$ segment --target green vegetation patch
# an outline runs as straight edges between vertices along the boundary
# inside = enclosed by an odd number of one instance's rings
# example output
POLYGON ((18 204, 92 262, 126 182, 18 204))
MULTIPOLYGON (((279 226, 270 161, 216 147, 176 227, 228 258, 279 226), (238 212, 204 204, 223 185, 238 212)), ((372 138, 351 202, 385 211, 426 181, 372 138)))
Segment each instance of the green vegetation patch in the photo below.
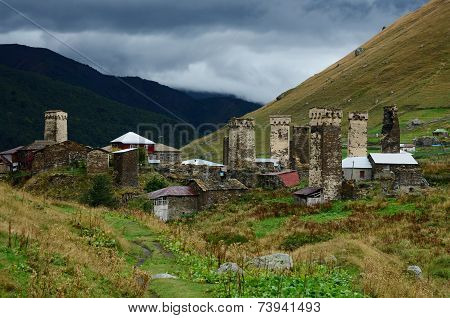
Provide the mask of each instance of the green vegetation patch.
POLYGON ((422 211, 419 209, 417 209, 415 204, 413 203, 400 203, 398 202, 394 199, 388 199, 388 201, 387 205, 383 208, 377 211, 377 213, 383 216, 393 216, 402 213, 412 213, 414 212, 419 213, 422 211))
POLYGON ((283 250, 287 250, 292 251, 304 245, 309 244, 313 244, 330 240, 333 237, 329 234, 321 234, 301 233, 296 233, 288 236, 283 240, 280 246, 283 250))
POLYGON ((289 217, 273 217, 269 218, 257 221, 252 225, 253 231, 257 239, 258 238, 262 238, 276 231, 281 228, 288 218, 289 217))
POLYGON ((341 201, 337 201, 332 203, 331 207, 326 207, 322 209, 316 214, 310 214, 301 216, 300 219, 307 222, 326 223, 332 221, 343 219, 347 218, 351 214, 351 210, 347 206, 345 202, 341 201))
POLYGON ((446 255, 448 256, 442 256, 434 260, 431 264, 429 268, 429 273, 433 276, 442 278, 447 280, 450 279, 450 256, 446 255))

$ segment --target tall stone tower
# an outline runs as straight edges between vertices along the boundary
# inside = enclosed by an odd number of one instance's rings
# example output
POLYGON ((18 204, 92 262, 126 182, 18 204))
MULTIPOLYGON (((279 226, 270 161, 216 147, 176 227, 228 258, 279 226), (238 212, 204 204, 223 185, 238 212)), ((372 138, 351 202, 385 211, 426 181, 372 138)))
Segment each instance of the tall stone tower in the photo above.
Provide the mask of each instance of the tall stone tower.
POLYGON ((342 110, 319 108, 312 108, 309 112, 311 130, 310 137, 310 156, 309 187, 319 187, 323 188, 324 199, 327 201, 339 198, 342 185, 342 174, 341 127, 340 127, 343 114, 342 110))
POLYGON ((398 110, 396 106, 388 106, 384 108, 384 113, 382 130, 381 147, 382 153, 400 153, 400 132, 398 116, 397 112, 398 110))
POLYGON ((367 132, 368 112, 353 112, 349 113, 348 142, 348 148, 347 153, 348 157, 367 157, 367 132))
POLYGON ((270 139, 270 153, 272 158, 278 159, 281 165, 285 167, 289 167, 290 147, 290 130, 291 116, 285 115, 277 115, 275 116, 270 116, 270 126, 271 130, 270 139))
POLYGON ((255 142, 255 120, 252 118, 232 118, 228 124, 229 131, 228 138, 228 157, 227 161, 229 169, 242 169, 254 167, 256 157, 255 142))
POLYGON ((310 126, 294 126, 292 129, 292 136, 290 144, 290 155, 292 167, 297 167, 300 165, 309 165, 310 139, 310 126))
POLYGON ((50 110, 45 112, 45 123, 44 140, 48 140, 53 141, 57 143, 63 142, 68 140, 67 124, 67 120, 68 116, 66 112, 59 110, 50 110))

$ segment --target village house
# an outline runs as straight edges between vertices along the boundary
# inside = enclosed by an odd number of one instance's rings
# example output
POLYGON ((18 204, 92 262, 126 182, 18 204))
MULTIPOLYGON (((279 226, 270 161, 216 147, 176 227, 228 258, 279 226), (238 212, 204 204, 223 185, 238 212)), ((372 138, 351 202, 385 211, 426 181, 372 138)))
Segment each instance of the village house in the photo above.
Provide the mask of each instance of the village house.
POLYGON ((67 166, 74 163, 82 163, 86 162, 87 155, 90 148, 73 141, 68 140, 66 141, 46 146, 44 148, 34 151, 33 155, 33 159, 31 163, 31 171, 35 173, 46 170, 56 167, 67 166))
POLYGON ((18 170, 19 166, 18 151, 24 147, 20 146, 15 148, 1 152, 0 155, 0 174, 5 173, 13 172, 18 170))
POLYGON ((193 188, 195 192, 199 194, 198 201, 198 205, 199 209, 206 208, 218 203, 226 202, 233 198, 241 196, 244 192, 248 190, 246 186, 236 179, 215 180, 211 178, 206 180, 194 179, 189 182, 189 186, 193 188))
POLYGON ((437 129, 434 131, 432 132, 433 136, 438 137, 448 137, 448 131, 445 129, 444 129, 440 128, 442 129, 437 129))
POLYGON ((357 181, 364 180, 368 180, 372 179, 372 165, 367 157, 348 157, 342 161, 342 166, 344 178, 347 180, 353 180, 357 181))
POLYGON ((155 216, 164 221, 167 221, 177 219, 185 215, 191 214, 198 210, 198 192, 197 194, 191 186, 172 186, 149 193, 148 196, 153 202, 153 209, 155 216))
POLYGON ((256 158, 255 161, 256 167, 262 170, 272 170, 280 168, 280 163, 279 159, 271 158, 256 158))
POLYGON ((150 164, 173 165, 181 163, 181 150, 162 144, 156 144, 154 147, 154 152, 150 155, 149 156, 148 160, 149 164, 150 164))
POLYGON ((302 189, 293 193, 293 196, 296 203, 300 205, 307 206, 311 206, 323 203, 323 190, 322 188, 312 187, 309 187, 302 189))
POLYGON ((130 149, 126 149, 113 152, 113 162, 114 170, 116 174, 116 181, 117 185, 124 187, 138 187, 138 152, 137 148, 132 148, 130 149))
POLYGON ((36 152, 41 150, 50 145, 56 144, 54 143, 56 142, 49 140, 35 140, 34 142, 29 145, 25 146, 18 150, 17 155, 18 160, 19 164, 19 170, 25 170, 29 171, 32 169, 32 165, 34 158, 36 152))
POLYGON ((298 185, 300 181, 298 173, 296 170, 284 170, 284 171, 264 173, 258 174, 258 186, 267 189, 276 189, 285 187, 286 188, 293 187, 298 185))
POLYGON ((154 153, 155 149, 155 143, 152 141, 137 134, 133 132, 129 132, 111 141, 111 145, 112 149, 121 149, 119 150, 138 148, 145 148, 149 155, 154 153))

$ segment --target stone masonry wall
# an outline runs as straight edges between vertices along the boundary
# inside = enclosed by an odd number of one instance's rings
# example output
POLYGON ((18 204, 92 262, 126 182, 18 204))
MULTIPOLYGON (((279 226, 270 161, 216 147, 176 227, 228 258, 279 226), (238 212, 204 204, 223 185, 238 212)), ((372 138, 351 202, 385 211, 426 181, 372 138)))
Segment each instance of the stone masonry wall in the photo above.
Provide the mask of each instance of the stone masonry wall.
POLYGON ((309 113, 311 130, 310 145, 310 159, 309 182, 309 187, 322 187, 324 190, 324 200, 328 201, 340 198, 342 182, 342 170, 341 166, 342 162, 341 142, 341 130, 342 110, 316 108, 312 108, 309 113))
POLYGON ((121 186, 138 186, 138 150, 134 149, 126 152, 118 153, 114 153, 114 169, 117 174, 116 179, 117 184, 121 186))
POLYGON ((31 169, 33 173, 35 173, 57 167, 67 166, 75 162, 82 162, 86 161, 88 149, 85 146, 72 141, 66 141, 64 142, 48 146, 34 154, 34 158, 31 165, 31 169))
POLYGON ((229 137, 224 137, 223 140, 223 165, 228 165, 229 147, 229 137))
POLYGON ((382 131, 381 147, 382 153, 400 153, 400 133, 399 122, 397 112, 398 110, 396 106, 388 106, 384 108, 384 113, 382 131))
POLYGON ((296 169, 300 166, 307 165, 309 164, 310 149, 310 143, 309 145, 310 137, 310 127, 306 126, 300 127, 294 126, 292 129, 292 136, 290 144, 290 157, 291 165, 292 169, 296 169))
POLYGON ((94 149, 87 154, 86 166, 87 174, 103 173, 107 172, 109 168, 109 154, 103 151, 98 149, 94 149))
POLYGON ((367 132, 368 112, 353 112, 349 114, 348 143, 348 157, 367 157, 367 132))
POLYGON ((54 141, 57 143, 63 142, 68 140, 67 124, 67 120, 68 116, 65 112, 57 110, 53 110, 49 111, 46 111, 44 117, 45 115, 45 123, 44 140, 49 140, 54 141))
POLYGON ((228 124, 229 130, 228 163, 229 169, 241 169, 253 167, 255 163, 255 120, 252 118, 232 118, 228 124))
POLYGON ((285 167, 289 167, 289 160, 290 156, 289 152, 290 144, 290 130, 291 116, 283 116, 280 115, 276 116, 270 116, 270 126, 271 130, 270 139, 270 149, 271 157, 279 160, 281 165, 285 167))

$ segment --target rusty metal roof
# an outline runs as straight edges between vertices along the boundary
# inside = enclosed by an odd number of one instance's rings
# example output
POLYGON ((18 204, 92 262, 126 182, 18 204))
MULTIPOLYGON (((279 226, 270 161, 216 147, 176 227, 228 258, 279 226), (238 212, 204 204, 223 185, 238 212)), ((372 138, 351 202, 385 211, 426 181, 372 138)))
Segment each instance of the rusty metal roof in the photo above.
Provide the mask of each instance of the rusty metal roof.
POLYGON ((148 195, 150 199, 156 199, 162 197, 171 197, 190 196, 194 196, 198 195, 192 187, 188 186, 172 186, 170 187, 165 188, 149 193, 148 195))

